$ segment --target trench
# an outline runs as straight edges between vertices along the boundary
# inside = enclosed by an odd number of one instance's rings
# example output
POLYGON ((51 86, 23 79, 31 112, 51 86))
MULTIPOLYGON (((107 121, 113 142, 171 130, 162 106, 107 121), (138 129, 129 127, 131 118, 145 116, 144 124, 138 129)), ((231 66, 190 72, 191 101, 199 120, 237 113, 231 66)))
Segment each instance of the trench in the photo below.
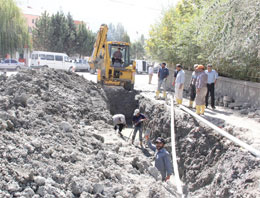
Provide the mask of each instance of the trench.
MULTIPOLYGON (((176 148, 180 178, 184 185, 183 190, 186 197, 258 197, 255 193, 256 186, 259 186, 258 181, 260 163, 255 157, 242 150, 223 137, 214 133, 211 129, 199 122, 190 115, 175 107, 175 120, 176 148)), ((166 139, 166 149, 171 153, 170 107, 163 103, 158 103, 150 98, 145 97, 136 91, 129 92, 121 88, 115 88, 107 87, 105 90, 109 104, 109 108, 112 115, 119 113, 126 115, 127 124, 130 124, 134 110, 138 107, 141 112, 145 114, 148 120, 144 125, 144 130, 150 129, 151 140, 158 137, 162 137, 166 139)))

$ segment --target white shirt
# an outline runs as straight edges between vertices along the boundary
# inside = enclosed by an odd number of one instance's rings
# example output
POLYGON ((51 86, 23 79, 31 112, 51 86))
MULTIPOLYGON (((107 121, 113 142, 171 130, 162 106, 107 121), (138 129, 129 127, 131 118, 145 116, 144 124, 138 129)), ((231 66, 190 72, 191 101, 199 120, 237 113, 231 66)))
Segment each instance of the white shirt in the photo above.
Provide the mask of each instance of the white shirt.
POLYGON ((126 124, 125 117, 123 114, 117 114, 112 117, 113 121, 114 126, 115 125, 120 124, 126 124))
POLYGON ((180 70, 177 75, 175 82, 175 84, 184 84, 185 80, 185 72, 182 70, 180 70))
POLYGON ((149 67, 149 74, 153 74, 153 67, 149 67))
POLYGON ((214 70, 213 70, 210 72, 209 73, 207 69, 206 71, 205 71, 208 76, 208 84, 216 83, 214 82, 216 81, 218 77, 218 73, 214 70))

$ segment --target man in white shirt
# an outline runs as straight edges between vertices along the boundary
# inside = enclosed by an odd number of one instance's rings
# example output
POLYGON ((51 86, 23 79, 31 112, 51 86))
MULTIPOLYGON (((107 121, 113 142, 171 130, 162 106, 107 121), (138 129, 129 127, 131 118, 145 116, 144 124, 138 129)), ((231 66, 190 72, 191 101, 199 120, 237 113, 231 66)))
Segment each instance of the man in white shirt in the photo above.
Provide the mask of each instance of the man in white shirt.
POLYGON ((119 130, 118 131, 119 135, 122 136, 122 132, 121 134, 123 128, 126 126, 126 122, 125 117, 123 114, 116 114, 112 117, 115 131, 119 130))
POLYGON ((181 65, 179 64, 176 65, 176 70, 178 71, 175 81, 175 96, 177 103, 178 104, 182 104, 183 94, 184 85, 185 79, 185 72, 183 70, 181 65))
POLYGON ((149 83, 150 85, 152 80, 153 74, 153 68, 154 67, 150 66, 148 71, 149 77, 149 83))
POLYGON ((206 104, 206 109, 208 105, 208 101, 209 95, 210 93, 211 99, 211 105, 212 109, 215 109, 215 93, 214 95, 215 90, 215 86, 217 81, 218 75, 218 74, 213 68, 212 70, 212 65, 210 64, 207 65, 207 70, 205 71, 208 76, 207 91, 206 100, 205 98, 206 104))

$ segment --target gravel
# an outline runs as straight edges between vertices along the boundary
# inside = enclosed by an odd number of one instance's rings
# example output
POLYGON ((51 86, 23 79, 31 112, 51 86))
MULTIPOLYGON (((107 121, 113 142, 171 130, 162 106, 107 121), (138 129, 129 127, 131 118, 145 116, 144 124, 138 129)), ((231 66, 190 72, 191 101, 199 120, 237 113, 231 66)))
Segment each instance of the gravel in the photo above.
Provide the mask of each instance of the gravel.
POLYGON ((92 198, 97 197, 136 198, 155 197, 152 192, 160 192, 157 197, 175 197, 172 193, 155 180, 148 170, 151 165, 152 158, 145 158, 141 150, 122 140, 114 144, 105 143, 108 138, 114 139, 118 138, 113 130, 108 98, 102 87, 85 79, 77 74, 51 70, 29 70, 20 72, 7 78, 0 78, 0 197, 7 198, 16 197, 27 198, 57 198, 92 198), (135 158, 137 163, 132 163, 135 158))

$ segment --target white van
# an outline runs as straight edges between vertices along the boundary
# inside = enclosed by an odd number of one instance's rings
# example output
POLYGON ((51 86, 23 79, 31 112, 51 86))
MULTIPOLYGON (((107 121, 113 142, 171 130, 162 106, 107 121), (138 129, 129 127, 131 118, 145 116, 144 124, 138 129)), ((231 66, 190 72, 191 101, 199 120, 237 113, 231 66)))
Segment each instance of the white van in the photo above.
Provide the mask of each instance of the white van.
POLYGON ((147 62, 144 60, 135 60, 136 64, 136 72, 139 73, 148 73, 148 71, 147 62))
POLYGON ((51 68, 60 70, 64 70, 72 72, 74 72, 76 67, 75 65, 76 64, 71 61, 70 60, 68 56, 64 53, 47 52, 41 51, 33 51, 31 55, 31 60, 30 67, 33 68, 40 68, 44 67, 47 68, 51 68))

